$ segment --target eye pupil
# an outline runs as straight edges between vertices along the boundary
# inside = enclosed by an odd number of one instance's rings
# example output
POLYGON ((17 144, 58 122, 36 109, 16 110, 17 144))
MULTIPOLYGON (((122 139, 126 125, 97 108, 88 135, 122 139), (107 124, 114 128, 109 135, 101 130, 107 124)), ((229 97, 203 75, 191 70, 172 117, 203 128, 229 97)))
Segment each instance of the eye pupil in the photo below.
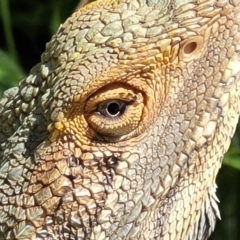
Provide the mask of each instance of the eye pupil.
POLYGON ((107 111, 109 114, 110 115, 114 116, 118 115, 121 109, 121 107, 118 103, 114 102, 110 103, 109 103, 107 107, 107 111))
POLYGON ((102 115, 104 117, 109 118, 113 118, 118 117, 123 114, 126 108, 127 104, 127 102, 126 101, 118 100, 106 100, 98 105, 97 109, 98 113, 102 115))

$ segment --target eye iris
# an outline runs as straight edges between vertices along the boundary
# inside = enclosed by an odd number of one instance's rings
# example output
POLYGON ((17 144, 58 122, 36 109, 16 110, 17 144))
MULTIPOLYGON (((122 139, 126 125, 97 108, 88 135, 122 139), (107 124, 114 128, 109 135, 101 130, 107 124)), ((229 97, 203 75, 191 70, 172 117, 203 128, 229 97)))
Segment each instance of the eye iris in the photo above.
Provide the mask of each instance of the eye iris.
POLYGON ((108 100, 99 104, 97 108, 98 113, 102 115, 104 117, 110 118, 114 118, 119 116, 123 114, 126 108, 127 104, 125 101, 119 100, 108 100))
POLYGON ((121 109, 121 108, 120 104, 119 104, 115 102, 111 102, 113 103, 109 103, 106 110, 107 110, 108 114, 112 116, 115 116, 119 114, 121 109))

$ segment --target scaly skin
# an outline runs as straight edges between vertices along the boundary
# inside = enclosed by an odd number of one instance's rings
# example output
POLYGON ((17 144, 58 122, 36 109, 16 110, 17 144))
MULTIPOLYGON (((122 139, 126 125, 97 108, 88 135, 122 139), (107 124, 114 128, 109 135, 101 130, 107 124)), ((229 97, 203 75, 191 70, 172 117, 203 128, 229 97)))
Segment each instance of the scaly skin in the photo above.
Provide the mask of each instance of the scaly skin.
POLYGON ((215 179, 229 145, 239 117, 240 95, 240 0, 106 0, 90 4, 73 14, 59 29, 48 44, 39 64, 32 69, 28 77, 21 82, 19 86, 6 91, 0 103, 0 160, 0 239, 150 239, 173 240, 206 240, 214 228, 216 219, 219 215, 217 204, 215 179))

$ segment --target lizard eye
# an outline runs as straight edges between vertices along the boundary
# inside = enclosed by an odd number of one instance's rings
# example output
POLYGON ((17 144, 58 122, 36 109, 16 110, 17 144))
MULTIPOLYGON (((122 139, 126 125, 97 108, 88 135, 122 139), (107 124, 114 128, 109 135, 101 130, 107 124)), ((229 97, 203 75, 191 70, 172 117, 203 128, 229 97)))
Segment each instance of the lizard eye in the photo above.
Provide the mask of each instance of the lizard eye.
POLYGON ((137 131, 141 122, 142 117, 143 113, 144 101, 143 94, 139 91, 128 86, 125 86, 121 84, 115 84, 113 85, 104 87, 91 96, 87 101, 85 108, 85 117, 91 129, 93 129, 95 133, 99 135, 103 138, 109 141, 118 141, 121 139, 126 139, 129 135, 133 136, 137 131))
POLYGON ((123 114, 124 114, 126 107, 128 103, 128 102, 121 100, 107 100, 101 103, 97 106, 97 110, 103 117, 110 118, 115 118, 121 116, 123 114))

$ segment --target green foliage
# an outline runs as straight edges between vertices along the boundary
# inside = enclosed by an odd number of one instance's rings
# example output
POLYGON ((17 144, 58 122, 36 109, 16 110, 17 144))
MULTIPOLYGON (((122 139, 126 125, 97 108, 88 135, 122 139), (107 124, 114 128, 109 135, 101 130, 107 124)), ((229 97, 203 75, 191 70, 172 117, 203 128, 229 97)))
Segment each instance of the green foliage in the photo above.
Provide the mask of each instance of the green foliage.
POLYGON ((24 77, 24 75, 23 71, 19 65, 9 56, 11 55, 4 52, 0 49, 0 95, 2 95, 2 91, 16 85, 20 79, 24 77))
POLYGON ((224 159, 224 164, 236 169, 236 170, 240 171, 240 160, 239 162, 240 156, 239 151, 235 151, 238 149, 231 148, 227 154, 226 155, 224 159))
MULTIPOLYGON (((48 0, 41 1, 23 0, 19 1, 13 0, 0 0, 0 17, 2 24, 0 27, 0 34, 6 38, 0 38, 0 94, 6 89, 16 85, 19 80, 24 77, 31 67, 37 63, 40 59, 40 55, 44 50, 45 43, 49 40, 52 34, 56 31, 58 27, 76 8, 82 2, 78 0, 48 0)), ((236 240, 240 239, 240 230, 239 226, 240 220, 240 187, 240 129, 239 127, 233 139, 231 147, 223 162, 224 165, 219 175, 217 180, 219 187, 218 194, 222 203, 220 204, 223 222, 218 221, 217 228, 210 240, 225 240, 227 239, 236 240)))

